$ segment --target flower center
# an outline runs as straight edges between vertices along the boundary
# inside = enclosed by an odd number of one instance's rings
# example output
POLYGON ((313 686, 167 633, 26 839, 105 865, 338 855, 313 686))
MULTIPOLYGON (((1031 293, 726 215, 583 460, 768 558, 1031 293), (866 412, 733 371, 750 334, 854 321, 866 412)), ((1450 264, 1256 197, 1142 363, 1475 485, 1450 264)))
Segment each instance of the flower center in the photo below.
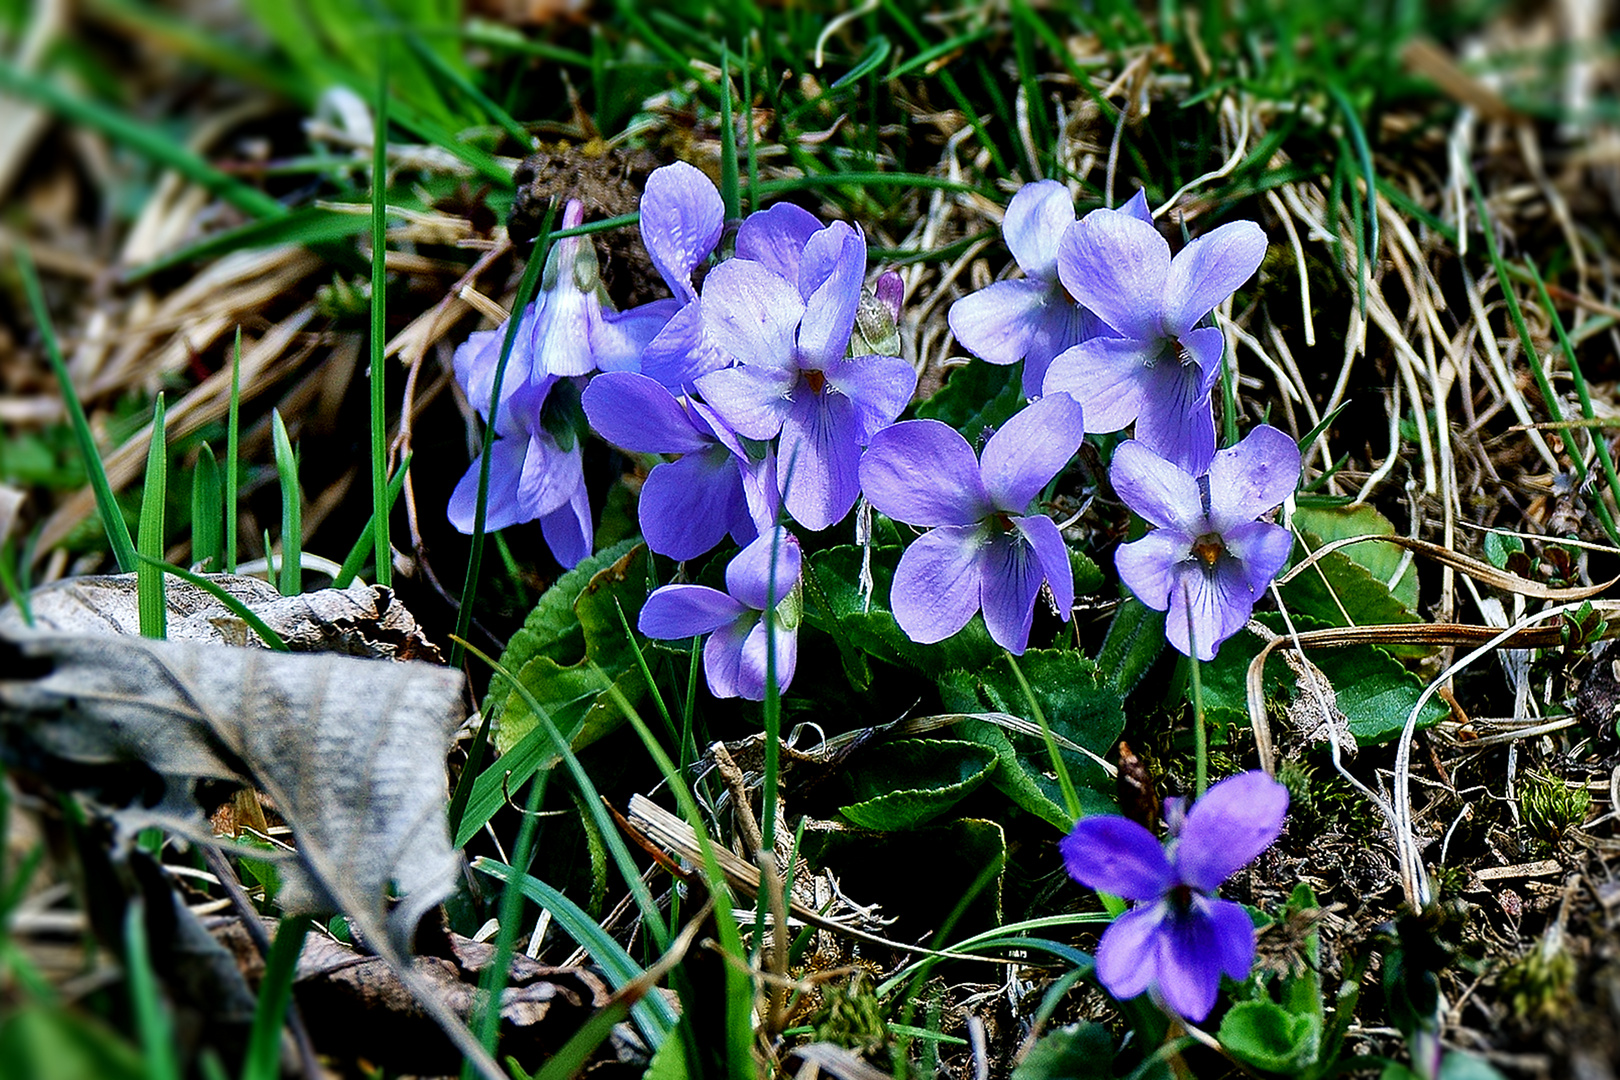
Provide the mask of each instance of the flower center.
POLYGON ((812 392, 816 394, 822 393, 826 382, 825 374, 818 370, 811 369, 804 372, 805 381, 812 392))
POLYGON ((1227 552, 1222 537, 1217 533, 1211 532, 1198 537, 1191 546, 1191 554, 1208 569, 1213 570, 1220 558, 1227 552))

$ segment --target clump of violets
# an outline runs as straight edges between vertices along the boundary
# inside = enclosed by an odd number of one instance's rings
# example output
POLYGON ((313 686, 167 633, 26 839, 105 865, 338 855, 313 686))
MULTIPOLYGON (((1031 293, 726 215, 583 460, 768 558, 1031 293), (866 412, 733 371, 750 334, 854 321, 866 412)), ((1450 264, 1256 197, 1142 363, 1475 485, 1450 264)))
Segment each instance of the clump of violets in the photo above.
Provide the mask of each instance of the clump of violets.
POLYGON ((1076 452, 1085 433, 1082 408, 1066 395, 1053 395, 1023 408, 987 441, 980 459, 959 432, 936 420, 900 422, 878 433, 860 463, 860 478, 865 495, 874 507, 896 520, 930 529, 904 550, 891 589, 891 608, 902 629, 916 642, 933 643, 957 633, 981 609, 991 638, 1014 654, 1022 654, 1028 643, 1036 600, 1043 584, 1049 587, 1060 618, 1067 620, 1073 604, 1073 577, 1067 549, 1054 521, 1031 511, 1031 503, 1076 452))
POLYGON ((740 551, 726 567, 726 592, 695 584, 670 584, 657 589, 648 598, 639 616, 638 629, 651 638, 670 640, 709 635, 704 648, 704 670, 711 693, 718 697, 740 697, 762 701, 766 695, 768 650, 775 648, 774 673, 778 692, 785 692, 795 673, 802 594, 800 584, 802 557, 798 540, 781 528, 772 528, 740 551), (775 613, 769 628, 763 613, 774 605, 775 613))
POLYGON ((1102 321, 1104 330, 1055 357, 1043 378, 1042 393, 1069 393, 1084 406, 1092 432, 1116 431, 1135 421, 1135 437, 1163 457, 1194 473, 1202 472, 1216 448, 1211 391, 1219 376, 1224 347, 1222 330, 1203 324, 1212 311, 1257 271, 1268 245, 1263 230, 1253 221, 1231 222, 1195 239, 1172 258, 1169 245, 1154 225, 1126 212, 1093 211, 1064 233, 1057 254, 1057 275, 1064 289, 1102 321))
MULTIPOLYGON (((1046 372, 1055 357, 1099 333, 1103 324, 1077 300, 1060 277, 1060 244, 1076 221, 1073 203, 1066 187, 1058 181, 1044 180, 1022 186, 1009 203, 1002 222, 1003 238, 1025 277, 999 281, 954 302, 947 317, 952 333, 965 348, 992 364, 1009 365, 1024 360, 1022 380, 1026 396, 1040 396, 1046 372)), ((1100 213, 1121 213, 1152 225, 1144 193, 1139 191, 1123 209, 1100 213)))
POLYGON ((1301 471, 1301 457, 1294 441, 1277 428, 1262 424, 1236 445, 1215 453, 1206 471, 1196 476, 1135 440, 1117 447, 1110 470, 1111 483, 1124 504, 1157 528, 1116 551, 1116 565, 1122 580, 1145 606, 1167 613, 1166 636, 1175 649, 1212 661, 1220 644, 1247 624, 1255 603, 1289 557, 1293 539, 1288 529, 1259 519, 1282 503, 1293 491, 1301 471))
POLYGON ((1069 874, 1081 885, 1137 902, 1135 907, 1115 919, 1102 936, 1096 954, 1097 979, 1116 998, 1124 1001, 1151 989, 1166 1008, 1191 1021, 1201 1022, 1213 1009, 1223 974, 1237 981, 1248 977, 1255 957, 1255 930, 1242 906, 1215 897, 1220 884, 1263 852, 1281 833, 1288 805, 1288 792, 1280 783, 1260 772, 1246 772, 1217 783, 1188 809, 1180 799, 1165 801, 1169 835, 1163 846, 1146 827, 1120 816, 1098 816, 1081 819, 1059 846, 1069 874))

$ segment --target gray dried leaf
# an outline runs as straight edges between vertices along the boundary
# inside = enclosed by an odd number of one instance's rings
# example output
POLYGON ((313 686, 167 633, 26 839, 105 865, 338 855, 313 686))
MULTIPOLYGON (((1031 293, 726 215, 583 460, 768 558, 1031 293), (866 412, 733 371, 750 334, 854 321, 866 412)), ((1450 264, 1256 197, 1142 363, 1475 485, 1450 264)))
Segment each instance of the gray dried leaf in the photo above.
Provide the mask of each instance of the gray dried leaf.
MULTIPOLYGON (((421 915, 453 887, 457 864, 443 816, 447 797, 444 762, 451 734, 462 718, 460 672, 420 662, 384 663, 327 653, 295 654, 126 637, 61 636, 35 633, 15 639, 0 633, 0 751, 61 789, 87 790, 111 773, 129 790, 129 777, 143 766, 163 779, 167 796, 160 810, 201 820, 191 789, 202 778, 248 783, 271 798, 297 838, 297 861, 288 866, 280 901, 289 912, 342 910, 369 926, 385 925, 403 941, 421 915), (406 898, 388 915, 385 899, 391 892, 406 898)), ((123 821, 139 825, 142 812, 125 810, 123 821)))
MULTIPOLYGON (((427 639, 413 617, 388 588, 355 582, 346 590, 327 589, 286 597, 264 580, 235 574, 203 575, 264 620, 294 651, 327 652, 386 659, 442 661, 440 651, 427 639)), ((140 634, 135 574, 73 577, 38 588, 30 596, 36 632, 63 634, 140 634)), ((172 577, 165 582, 168 639, 265 648, 255 633, 239 618, 205 590, 172 577)), ((14 607, 0 608, 0 631, 16 637, 29 631, 14 607)))

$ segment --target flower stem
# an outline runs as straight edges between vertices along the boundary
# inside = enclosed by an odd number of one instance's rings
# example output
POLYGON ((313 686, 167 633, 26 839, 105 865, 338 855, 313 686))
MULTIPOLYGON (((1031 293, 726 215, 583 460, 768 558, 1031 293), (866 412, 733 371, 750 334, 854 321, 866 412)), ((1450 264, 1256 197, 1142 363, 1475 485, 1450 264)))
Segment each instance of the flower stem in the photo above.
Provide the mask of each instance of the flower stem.
POLYGON ((1190 598, 1183 594, 1187 607, 1189 644, 1188 642, 1192 696, 1195 767, 1195 797, 1202 797, 1208 786, 1208 758, 1207 735, 1202 697, 1201 666, 1197 653, 1196 632, 1192 622, 1190 598))

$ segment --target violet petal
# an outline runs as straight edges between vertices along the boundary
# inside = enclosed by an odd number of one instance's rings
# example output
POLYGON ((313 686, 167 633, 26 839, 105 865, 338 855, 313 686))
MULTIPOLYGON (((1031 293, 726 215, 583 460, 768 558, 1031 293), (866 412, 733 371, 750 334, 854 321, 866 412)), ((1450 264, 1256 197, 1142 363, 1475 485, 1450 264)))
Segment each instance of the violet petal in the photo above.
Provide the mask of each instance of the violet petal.
POLYGON ((542 533, 553 556, 564 569, 571 569, 590 554, 592 549, 593 528, 588 495, 582 480, 566 504, 540 518, 542 533))
POLYGON ((1225 900, 1195 897, 1192 904, 1203 909, 1212 926, 1218 960, 1222 973, 1236 981, 1247 979, 1253 967, 1256 954, 1256 932, 1252 921, 1241 905, 1225 900))
POLYGON ((1035 317, 1024 359, 1023 388, 1026 398, 1041 397, 1044 378, 1054 359, 1068 349, 1097 335, 1103 326, 1094 315, 1060 293, 1051 298, 1035 317))
POLYGON ((793 404, 789 395, 799 381, 797 370, 790 368, 739 366, 710 372, 695 381, 709 407, 737 434, 754 439, 767 439, 777 435, 793 404))
POLYGON ((658 381, 645 375, 629 372, 604 372, 592 380, 582 393, 582 404, 593 428, 606 441, 622 449, 636 453, 692 453, 712 447, 715 441, 698 428, 674 395, 658 381))
POLYGON ((1018 279, 997 282, 960 298, 951 305, 947 318, 950 329, 964 349, 992 364, 1009 365, 1025 357, 1034 339, 1037 327, 1049 303, 1064 302, 1061 292, 1044 282, 1032 279, 1018 279))
POLYGON ((1059 845, 1068 872, 1078 883, 1095 890, 1138 901, 1157 900, 1175 885, 1174 872, 1160 842, 1147 828, 1132 820, 1114 815, 1100 815, 1080 819, 1059 845))
POLYGON ((1012 522, 1033 550, 1062 621, 1068 621, 1074 604, 1073 570, 1066 545, 1055 522, 1043 515, 1028 517, 1013 517, 1012 522))
MULTIPOLYGON (((527 438, 504 438, 495 440, 491 448, 491 470, 486 502, 485 532, 494 532, 530 519, 522 515, 518 495, 518 483, 528 446, 527 438)), ((475 523, 476 498, 482 459, 480 455, 454 488, 447 511, 449 522, 463 534, 471 534, 475 523)))
POLYGON ((1144 392, 1149 371, 1148 364, 1158 362, 1163 347, 1157 342, 1142 342, 1133 338, 1093 337, 1061 353, 1053 359, 1044 376, 1041 392, 1046 395, 1066 393, 1082 405, 1089 431, 1106 432, 1121 430, 1135 419, 1144 406, 1144 392))
POLYGON ((647 344, 640 357, 640 371, 676 392, 680 392, 704 374, 725 367, 736 359, 714 345, 706 333, 703 315, 703 302, 701 298, 681 307, 647 344))
POLYGON ((985 569, 980 588, 980 599, 986 625, 992 640, 1015 655, 1021 655, 1026 650, 1033 619, 1034 605, 1041 585, 1045 578, 1044 567, 1019 530, 993 539, 985 549, 983 559, 985 569))
POLYGON ((1282 829, 1289 802, 1288 789, 1261 771, 1250 771, 1226 778, 1210 787, 1188 810, 1176 851, 1176 871, 1182 883, 1211 894, 1223 881, 1253 860, 1276 840, 1282 829))
POLYGON ((1294 490, 1300 476, 1301 458, 1297 445, 1287 434, 1269 425, 1259 425, 1234 446, 1217 452, 1209 465, 1209 487, 1212 523, 1222 532, 1232 525, 1253 520, 1282 503, 1294 490))
POLYGON ((642 532, 651 551, 679 561, 695 558, 713 549, 728 532, 739 505, 745 505, 742 480, 728 450, 714 444, 706 451, 688 454, 677 461, 657 465, 648 474, 639 496, 639 518, 642 532))
POLYGON ((1190 540, 1171 529, 1159 529, 1150 532, 1137 540, 1117 547, 1115 555, 1116 567, 1122 581, 1136 598, 1152 610, 1167 611, 1174 578, 1172 572, 1175 566, 1190 556, 1190 540))
POLYGON ((930 644, 952 636, 966 625, 980 605, 980 585, 984 577, 983 553, 987 532, 983 526, 946 525, 934 529, 913 541, 901 555, 891 587, 890 606, 899 625, 914 642, 930 644))
POLYGON ((1144 993, 1157 979, 1158 938, 1169 913, 1164 903, 1142 904, 1119 916, 1109 925, 1100 938, 1096 955, 1096 971, 1098 980, 1107 991, 1118 1000, 1126 1000, 1144 993))
POLYGON ((753 625, 743 640, 738 653, 737 692, 742 698, 759 701, 765 699, 767 682, 767 649, 771 643, 775 648, 775 680, 779 692, 785 692, 792 680, 796 666, 798 635, 776 623, 771 629, 771 634, 767 635, 767 620, 762 616, 753 625))
POLYGON ((640 371, 642 357, 648 344, 658 336, 682 306, 672 299, 661 299, 621 312, 603 309, 592 338, 592 350, 597 367, 603 371, 640 371))
POLYGON ((1190 475, 1199 475, 1206 469, 1215 451, 1215 433, 1210 393, 1202 387, 1203 372, 1194 363, 1178 363, 1166 360, 1148 372, 1144 396, 1135 431, 1137 440, 1163 458, 1190 475))
POLYGON ((1195 908, 1166 919, 1157 938, 1157 987, 1167 1007, 1193 1022, 1202 1021, 1210 1012, 1218 996, 1223 955, 1214 924, 1201 909, 1195 908))
POLYGON ((738 601, 756 610, 763 610, 772 599, 779 604, 798 582, 802 571, 802 555, 799 541, 784 529, 774 528, 760 536, 737 554, 727 566, 726 575, 727 589, 738 601))
POLYGON ((1176 255, 1165 278, 1162 296, 1164 333, 1178 338, 1245 283, 1258 269, 1266 253, 1267 241, 1264 231, 1254 221, 1233 221, 1195 239, 1176 255))
POLYGON ((969 444, 956 430, 939 421, 928 419, 899 422, 877 433, 859 463, 860 486, 873 506, 893 519, 925 528, 946 524, 969 525, 976 523, 994 509, 980 479, 980 467, 969 444))
POLYGON ((1059 277, 1071 296, 1094 312, 1119 335, 1146 341, 1160 336, 1160 307, 1171 262, 1169 245, 1153 226, 1119 212, 1094 211, 1063 233, 1058 256, 1059 277))
POLYGON ((1074 204, 1066 186, 1056 180, 1044 180, 1026 184, 1017 191, 1009 203, 1002 221, 1003 237, 1019 266, 1028 277, 1050 282, 1055 280, 1059 241, 1065 229, 1075 222, 1074 204))
POLYGON ((806 303, 797 341, 800 366, 820 369, 845 355, 861 296, 866 266, 866 244, 860 231, 843 222, 836 222, 811 237, 804 250, 800 270, 800 290, 806 303))
POLYGON ((712 181, 698 169, 688 163, 678 161, 654 170, 648 177, 640 204, 640 232, 648 254, 655 268, 679 299, 689 302, 696 294, 691 281, 693 270, 707 258, 719 241, 724 222, 724 204, 712 181))
POLYGON ((839 359, 827 364, 823 371, 827 384, 853 403, 855 422, 855 441, 862 446, 868 445, 877 432, 891 425, 910 402, 916 383, 916 372, 907 361, 898 357, 870 355, 839 359))
POLYGON ((644 604, 638 619, 638 630, 648 637, 664 640, 677 640, 705 634, 748 613, 746 606, 727 594, 706 586, 686 584, 664 586, 652 592, 644 604))
POLYGON ((1281 526, 1261 521, 1253 521, 1231 526, 1223 532, 1222 537, 1228 552, 1241 566, 1244 584, 1257 601, 1272 580, 1287 562, 1293 548, 1293 537, 1289 530, 1281 526))
POLYGON ((794 204, 784 202, 751 214, 742 222, 737 235, 735 251, 736 257, 757 262, 791 283, 798 283, 801 255, 810 237, 823 228, 822 222, 809 212, 794 204))
POLYGON ((744 364, 790 367, 794 361, 796 332, 805 307, 796 287, 757 263, 732 258, 720 264, 706 278, 701 306, 704 333, 717 348, 744 364))
POLYGON ((741 696, 743 691, 741 671, 744 644, 757 619, 757 613, 746 612, 741 616, 718 627, 711 633, 704 647, 704 670, 711 694, 720 698, 741 696))
POLYGON ((854 405, 849 397, 824 389, 812 392, 802 379, 783 422, 778 447, 778 467, 783 503, 792 517, 810 531, 824 530, 842 519, 852 508, 860 490, 858 467, 861 452, 854 405))
POLYGON ((1152 524, 1164 528, 1173 528, 1190 539, 1206 531, 1202 500, 1195 480, 1137 440, 1129 440, 1116 448, 1109 470, 1110 480, 1119 498, 1134 512, 1152 524))
POLYGON ((1166 620, 1166 637, 1175 648, 1187 655, 1192 655, 1191 640, 1196 637, 1196 654, 1201 661, 1212 661, 1221 643, 1242 628, 1252 611, 1254 599, 1242 577, 1241 571, 1225 572, 1218 566, 1212 574, 1195 560, 1179 564, 1173 568, 1166 620))
POLYGON ((1032 403, 1010 417, 985 445, 980 459, 984 486, 997 510, 1022 514, 1030 503, 1067 463, 1078 449, 1084 437, 1085 427, 1082 406, 1067 394, 1055 394, 1032 403))

